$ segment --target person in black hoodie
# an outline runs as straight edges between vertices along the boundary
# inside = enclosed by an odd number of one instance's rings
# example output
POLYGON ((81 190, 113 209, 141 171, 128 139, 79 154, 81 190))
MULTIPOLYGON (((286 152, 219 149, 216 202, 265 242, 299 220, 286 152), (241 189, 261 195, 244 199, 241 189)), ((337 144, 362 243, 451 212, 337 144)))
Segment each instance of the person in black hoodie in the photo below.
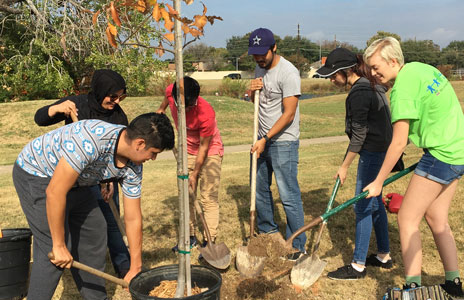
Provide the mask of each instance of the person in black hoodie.
MULTIPOLYGON (((361 193, 363 188, 375 179, 381 167, 392 138, 392 128, 389 108, 385 94, 387 87, 382 85, 373 77, 369 68, 364 62, 361 55, 357 55, 344 48, 337 48, 328 55, 325 65, 315 72, 321 77, 328 78, 337 86, 351 86, 345 105, 346 105, 345 131, 350 140, 348 148, 344 159, 336 174, 335 178, 339 177, 342 185, 345 181, 349 167, 359 153, 359 159, 357 172, 356 195, 361 193)), ((342 280, 350 280, 364 278, 366 274, 366 265, 381 267, 388 269, 392 267, 392 261, 390 255, 388 228, 388 222, 386 212, 381 195, 375 197, 358 201, 354 207, 356 218, 356 229, 355 248, 352 263, 328 273, 328 278, 342 280), (376 236, 378 253, 367 256, 372 227, 374 227, 376 236)))
MULTIPOLYGON (((78 120, 91 119, 96 119, 105 121, 113 124, 128 125, 128 120, 126 115, 119 104, 126 96, 126 84, 124 79, 121 75, 114 71, 105 69, 99 69, 94 72, 91 82, 91 89, 88 94, 67 96, 50 105, 45 106, 37 110, 35 117, 35 122, 40 126, 49 126, 60 122, 64 120, 66 124, 72 123, 71 113, 73 113, 77 116, 78 120)), ((92 191, 98 199, 99 205, 107 222, 107 242, 113 267, 120 278, 124 278, 130 267, 130 255, 119 230, 114 216, 108 204, 108 200, 112 197, 117 209, 119 209, 118 183, 109 182, 96 186, 92 187, 92 191)))

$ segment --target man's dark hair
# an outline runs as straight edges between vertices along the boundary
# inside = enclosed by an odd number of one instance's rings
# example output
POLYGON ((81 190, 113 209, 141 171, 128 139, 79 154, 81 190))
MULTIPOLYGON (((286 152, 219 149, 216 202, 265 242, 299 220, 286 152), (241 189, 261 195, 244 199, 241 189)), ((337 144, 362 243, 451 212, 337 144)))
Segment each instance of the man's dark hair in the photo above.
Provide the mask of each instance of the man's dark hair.
POLYGON ((165 114, 151 113, 147 113, 138 116, 133 120, 131 122, 127 128, 127 137, 131 140, 142 138, 145 142, 146 146, 145 149, 153 147, 157 148, 161 150, 172 149, 174 146, 174 131, 170 121, 165 114))
MULTIPOLYGON (((185 103, 185 107, 193 106, 195 105, 200 93, 200 86, 198 82, 194 79, 188 76, 184 76, 184 89, 185 103)), ((172 92, 174 98, 177 104, 177 98, 176 83, 175 81, 172 92)))

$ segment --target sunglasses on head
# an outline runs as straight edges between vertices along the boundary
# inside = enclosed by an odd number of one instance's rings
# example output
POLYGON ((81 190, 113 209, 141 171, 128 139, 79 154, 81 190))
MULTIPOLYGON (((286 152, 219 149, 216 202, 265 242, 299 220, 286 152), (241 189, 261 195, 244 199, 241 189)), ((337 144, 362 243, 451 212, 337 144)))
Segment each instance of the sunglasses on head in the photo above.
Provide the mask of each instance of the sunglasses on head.
POLYGON ((128 95, 124 94, 118 95, 115 94, 113 95, 108 96, 110 97, 110 101, 114 102, 118 100, 121 101, 123 101, 126 97, 128 95))

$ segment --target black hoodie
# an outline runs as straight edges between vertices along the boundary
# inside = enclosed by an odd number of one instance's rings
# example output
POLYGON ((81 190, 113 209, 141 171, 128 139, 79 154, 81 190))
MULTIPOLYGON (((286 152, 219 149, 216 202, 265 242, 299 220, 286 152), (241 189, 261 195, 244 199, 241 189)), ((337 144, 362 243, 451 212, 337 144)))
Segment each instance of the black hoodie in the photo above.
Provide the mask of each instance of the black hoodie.
POLYGON ((387 150, 392 138, 392 128, 389 108, 385 94, 387 88, 378 84, 374 89, 366 78, 362 77, 355 82, 352 87, 346 100, 346 120, 345 118, 346 127, 345 131, 350 140, 348 151, 357 153, 363 149, 373 152, 382 152, 387 150))
POLYGON ((91 83, 91 91, 87 95, 69 96, 65 97, 50 105, 45 106, 36 111, 35 118, 35 122, 40 126, 48 126, 65 120, 65 124, 73 123, 72 122, 71 118, 62 113, 57 113, 54 117, 49 117, 48 112, 50 106, 59 104, 67 100, 71 100, 75 103, 78 110, 78 120, 91 119, 96 119, 105 121, 113 124, 128 125, 128 120, 126 115, 118 103, 113 110, 106 110, 101 105, 104 98, 122 89, 126 94, 126 83, 122 76, 116 72, 111 70, 101 69, 94 72, 91 83))

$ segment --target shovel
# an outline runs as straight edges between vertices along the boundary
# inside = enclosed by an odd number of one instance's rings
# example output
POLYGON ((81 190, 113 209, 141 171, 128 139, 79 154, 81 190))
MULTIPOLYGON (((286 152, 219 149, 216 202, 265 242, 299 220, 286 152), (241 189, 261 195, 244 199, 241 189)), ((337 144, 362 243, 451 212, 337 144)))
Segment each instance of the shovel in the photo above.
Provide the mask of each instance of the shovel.
MULTIPOLYGON (((264 267, 264 262, 267 257, 259 257, 250 255, 246 246, 239 246, 236 255, 236 267, 239 272, 246 277, 253 277, 261 273, 264 267), (256 266, 260 266, 257 269, 256 266)), ((252 155, 251 172, 251 180, 250 184, 251 188, 250 215, 250 239, 254 237, 254 233, 256 216, 256 188, 257 158, 257 154, 255 151, 252 155)), ((258 124, 259 102, 259 90, 256 90, 254 96, 254 122, 253 141, 253 145, 256 143, 258 135, 258 124)))
POLYGON ((202 209, 197 199, 195 194, 191 188, 189 189, 190 196, 194 203, 195 209, 201 220, 208 240, 206 247, 199 247, 199 250, 204 259, 212 266, 218 269, 226 269, 230 265, 231 257, 230 251, 224 242, 217 244, 213 243, 211 237, 209 229, 206 223, 202 209))
MULTIPOLYGON (((364 198, 368 196, 368 191, 366 191, 350 199, 320 216, 315 218, 311 220, 309 224, 305 225, 292 234, 286 241, 280 233, 274 235, 275 241, 279 243, 284 248, 289 250, 293 249, 292 244, 293 241, 297 236, 313 227, 318 225, 326 220, 331 216, 350 206, 355 203, 364 198)), ((383 186, 387 185, 406 175, 415 169, 418 163, 416 163, 405 169, 390 177, 384 181, 383 186)), ((253 266, 251 265, 252 261, 252 260, 246 262, 240 262, 240 264, 248 266, 250 268, 261 269, 261 271, 264 266, 257 264, 253 266)), ((262 262, 258 262, 264 265, 264 260, 262 262)), ((298 282, 303 282, 303 280, 298 280, 298 282)), ((310 272, 307 269, 306 272, 310 272)), ((253 256, 247 254, 251 257, 253 256)))
MULTIPOLYGON (((321 275, 327 263, 327 262, 320 259, 316 253, 319 248, 321 236, 324 228, 328 220, 324 220, 321 225, 318 234, 311 256, 304 255, 297 260, 291 271, 290 277, 293 284, 301 289, 311 286, 321 275)), ((337 177, 336 182, 329 200, 325 213, 329 212, 331 210, 333 202, 338 191, 340 184, 340 179, 341 178, 337 177)))
MULTIPOLYGON (((99 277, 103 278, 116 284, 120 285, 125 288, 128 288, 129 284, 124 280, 111 275, 91 267, 74 260, 73 259, 72 266, 73 267, 82 270, 99 277)), ((48 253, 48 259, 53 260, 55 255, 51 252, 48 253)))

